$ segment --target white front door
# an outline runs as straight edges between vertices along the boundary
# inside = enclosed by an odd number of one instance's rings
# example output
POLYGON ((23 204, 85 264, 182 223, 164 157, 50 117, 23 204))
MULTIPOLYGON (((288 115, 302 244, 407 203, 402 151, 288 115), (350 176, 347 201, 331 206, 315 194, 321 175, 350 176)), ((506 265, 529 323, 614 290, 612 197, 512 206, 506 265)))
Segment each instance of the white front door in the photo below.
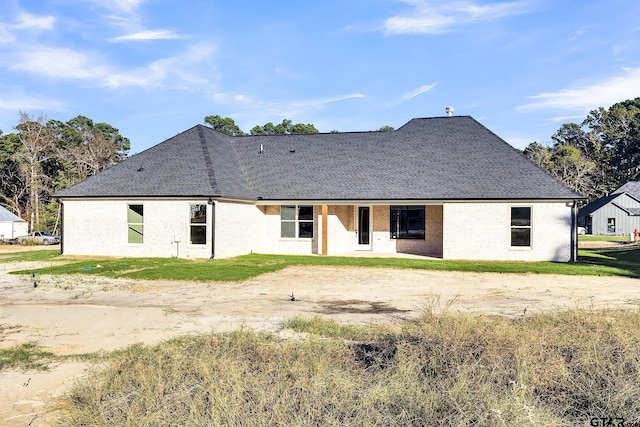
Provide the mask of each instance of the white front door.
POLYGON ((372 219, 372 206, 354 206, 354 219, 355 241, 355 250, 371 250, 372 235, 371 231, 372 219))

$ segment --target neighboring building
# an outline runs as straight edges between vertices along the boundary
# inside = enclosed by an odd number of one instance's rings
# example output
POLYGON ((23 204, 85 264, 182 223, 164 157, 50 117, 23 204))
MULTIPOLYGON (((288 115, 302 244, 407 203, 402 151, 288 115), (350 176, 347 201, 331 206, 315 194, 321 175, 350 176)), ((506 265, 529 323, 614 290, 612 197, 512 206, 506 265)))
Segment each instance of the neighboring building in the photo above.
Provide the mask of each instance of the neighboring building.
POLYGON ((85 255, 181 257, 201 258, 228 257, 251 253, 310 254, 336 255, 362 250, 381 255, 397 253, 423 254, 447 259, 568 261, 574 259, 576 247, 575 202, 584 198, 560 183, 470 116, 413 119, 396 131, 232 137, 198 125, 55 195, 63 205, 62 251, 66 254, 85 255))
POLYGON ((580 209, 578 215, 578 225, 584 227, 587 234, 600 235, 628 235, 636 230, 640 231, 640 182, 628 182, 607 196, 603 197, 592 202, 580 209))
POLYGON ((630 181, 620 187, 611 193, 614 194, 626 193, 640 200, 640 181, 630 181))
POLYGON ((20 236, 28 234, 28 222, 7 210, 5 207, 0 206, 0 241, 4 241, 14 239, 20 236))

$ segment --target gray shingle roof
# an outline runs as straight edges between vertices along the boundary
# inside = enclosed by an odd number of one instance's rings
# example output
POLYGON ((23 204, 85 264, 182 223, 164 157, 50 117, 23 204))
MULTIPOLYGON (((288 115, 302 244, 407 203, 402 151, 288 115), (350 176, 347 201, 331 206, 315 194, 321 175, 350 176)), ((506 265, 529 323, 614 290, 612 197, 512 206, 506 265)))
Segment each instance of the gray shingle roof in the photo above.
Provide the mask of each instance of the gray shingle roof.
POLYGON ((25 220, 7 210, 7 209, 1 206, 0 207, 0 222, 26 222, 25 220))
POLYGON ((623 199, 622 195, 626 195, 640 203, 640 198, 639 198, 632 194, 625 192, 620 192, 616 191, 608 195, 595 200, 594 201, 579 209, 578 214, 580 216, 584 216, 593 214, 594 212, 608 204, 611 203, 615 206, 625 211, 631 215, 638 215, 639 209, 635 208, 629 208, 624 206, 620 203, 616 203, 617 198, 623 199))
POLYGON ((180 196, 228 196, 251 199, 253 194, 246 185, 246 181, 234 149, 229 137, 204 126, 196 126, 140 153, 119 164, 114 165, 78 184, 55 194, 56 197, 134 197, 157 196, 161 197, 180 196))
POLYGON ((502 199, 572 199, 581 197, 528 160, 524 156, 471 117, 457 116, 412 120, 398 130, 385 132, 332 133, 328 134, 230 137, 199 125, 143 152, 75 186, 57 193, 57 197, 160 196, 224 196, 253 200, 381 200, 421 199, 428 200, 502 199))
POLYGON ((627 193, 633 196, 637 199, 640 199, 640 181, 630 181, 620 187, 611 193, 614 194, 627 193))
POLYGON ((594 212, 611 202, 625 193, 613 194, 613 193, 595 200, 583 207, 579 209, 578 214, 579 216, 583 216, 590 215, 594 212))

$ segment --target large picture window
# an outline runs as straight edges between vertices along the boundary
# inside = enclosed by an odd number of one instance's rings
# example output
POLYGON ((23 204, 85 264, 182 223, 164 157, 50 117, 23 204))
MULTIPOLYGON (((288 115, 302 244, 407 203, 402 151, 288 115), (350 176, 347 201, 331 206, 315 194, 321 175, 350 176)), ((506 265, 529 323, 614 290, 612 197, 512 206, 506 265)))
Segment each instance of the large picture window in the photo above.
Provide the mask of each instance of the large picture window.
POLYGON ((143 233, 144 229, 143 214, 143 205, 128 205, 127 215, 128 231, 128 243, 135 243, 139 244, 143 243, 143 233))
POLYGON ((281 237, 286 238, 313 238, 313 206, 307 205, 283 205, 281 208, 281 237))
POLYGON ((425 206, 390 206, 390 234, 392 239, 425 239, 425 206))
POLYGON ((206 244, 206 236, 207 214, 207 205, 205 204, 190 205, 190 244, 206 244))
POLYGON ((511 207, 511 247, 531 247, 531 207, 511 207))

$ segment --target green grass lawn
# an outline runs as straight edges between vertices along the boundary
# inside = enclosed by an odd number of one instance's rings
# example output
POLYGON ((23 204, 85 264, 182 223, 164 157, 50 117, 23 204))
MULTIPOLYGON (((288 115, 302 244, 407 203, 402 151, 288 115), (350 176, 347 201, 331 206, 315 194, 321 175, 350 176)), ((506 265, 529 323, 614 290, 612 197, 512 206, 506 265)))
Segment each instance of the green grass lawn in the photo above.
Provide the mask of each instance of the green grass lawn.
POLYGON ((630 240, 628 235, 578 235, 578 241, 581 242, 606 241, 617 242, 627 242, 630 240))
POLYGON ((3 252, 0 256, 0 263, 9 262, 17 262, 40 261, 50 261, 48 260, 56 261, 62 259, 59 254, 59 250, 45 249, 40 249, 42 250, 7 252, 3 252))
POLYGON ((51 265, 44 268, 16 271, 12 274, 79 274, 145 280, 184 280, 208 282, 218 281, 233 282, 244 280, 291 266, 367 267, 482 272, 617 276, 640 277, 640 248, 635 246, 613 249, 584 249, 579 251, 579 263, 536 262, 454 261, 427 259, 296 256, 253 254, 227 259, 201 260, 191 260, 171 258, 81 258, 61 256, 51 251, 35 251, 11 254, 0 258, 0 262, 31 261, 51 261, 51 265))

